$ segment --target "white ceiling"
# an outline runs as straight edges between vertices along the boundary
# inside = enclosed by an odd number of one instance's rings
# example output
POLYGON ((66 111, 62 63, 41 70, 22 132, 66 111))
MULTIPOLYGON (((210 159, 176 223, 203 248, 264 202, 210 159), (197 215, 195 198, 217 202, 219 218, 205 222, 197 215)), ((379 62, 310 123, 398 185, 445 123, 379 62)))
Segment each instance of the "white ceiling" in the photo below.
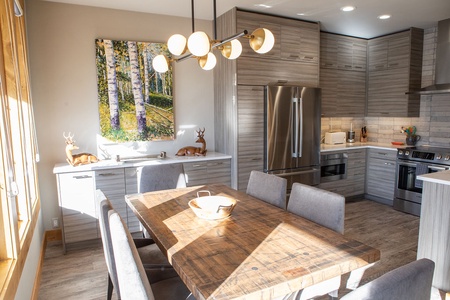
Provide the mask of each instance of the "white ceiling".
MULTIPOLYGON (((217 17, 234 7, 293 18, 321 22, 321 30, 365 38, 370 38, 406 29, 410 27, 428 28, 435 25, 440 20, 450 18, 450 0, 217 0, 217 17), (347 13, 341 12, 339 8, 346 5, 352 5, 357 7, 355 11, 347 13), (382 14, 388 14, 392 15, 391 19, 378 21, 377 16, 382 14), (271 6, 271 8, 262 8, 254 5, 263 4, 271 6), (304 13, 304 16, 298 16, 297 13, 304 13)), ((191 18, 191 1, 187 0, 43 0, 49 1, 98 7, 184 17, 191 18)), ((213 20, 213 0, 195 0, 195 19, 213 20)))

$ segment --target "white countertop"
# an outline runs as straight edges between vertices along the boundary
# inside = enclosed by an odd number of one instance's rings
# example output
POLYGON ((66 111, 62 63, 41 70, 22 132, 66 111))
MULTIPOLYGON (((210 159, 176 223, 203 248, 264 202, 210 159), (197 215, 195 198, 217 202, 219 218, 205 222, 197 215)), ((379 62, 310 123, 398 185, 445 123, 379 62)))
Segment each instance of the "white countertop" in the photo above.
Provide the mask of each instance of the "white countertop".
POLYGON ((133 167, 156 164, 166 164, 179 163, 196 162, 200 162, 223 159, 231 159, 232 156, 216 152, 207 152, 206 156, 168 156, 165 158, 146 158, 133 160, 131 159, 123 161, 116 162, 115 160, 102 160, 98 162, 79 166, 72 166, 67 163, 60 163, 55 165, 53 171, 54 174, 74 172, 90 171, 106 169, 118 168, 133 167))
POLYGON ((422 181, 426 182, 438 183, 446 185, 450 185, 450 170, 448 171, 446 171, 431 173, 417 176, 417 179, 424 180, 422 181))
POLYGON ((380 143, 368 142, 366 143, 356 142, 354 143, 339 144, 331 145, 325 144, 321 144, 321 152, 335 151, 342 150, 371 148, 380 149, 391 150, 395 151, 399 148, 402 148, 407 146, 405 145, 395 145, 384 143, 380 143))

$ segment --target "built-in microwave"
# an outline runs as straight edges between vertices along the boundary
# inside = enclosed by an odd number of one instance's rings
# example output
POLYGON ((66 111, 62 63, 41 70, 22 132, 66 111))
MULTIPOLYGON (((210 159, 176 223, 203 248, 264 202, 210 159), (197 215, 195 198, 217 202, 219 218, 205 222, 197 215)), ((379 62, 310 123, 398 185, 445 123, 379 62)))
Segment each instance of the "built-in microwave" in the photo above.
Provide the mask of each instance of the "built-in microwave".
POLYGON ((328 182, 347 178, 347 165, 348 157, 347 153, 334 153, 330 154, 321 154, 321 182, 328 182))

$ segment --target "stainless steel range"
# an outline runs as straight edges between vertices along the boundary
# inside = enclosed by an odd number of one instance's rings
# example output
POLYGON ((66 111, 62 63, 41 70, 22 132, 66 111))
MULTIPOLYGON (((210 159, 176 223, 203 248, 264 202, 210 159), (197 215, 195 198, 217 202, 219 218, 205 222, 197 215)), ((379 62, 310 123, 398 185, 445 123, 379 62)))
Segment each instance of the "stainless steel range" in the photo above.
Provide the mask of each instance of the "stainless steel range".
POLYGON ((393 207, 398 210, 418 216, 420 216, 421 201, 422 195, 422 181, 416 179, 416 176, 431 173, 438 172, 450 169, 450 149, 424 146, 412 147, 398 149, 397 156, 396 184, 393 207))

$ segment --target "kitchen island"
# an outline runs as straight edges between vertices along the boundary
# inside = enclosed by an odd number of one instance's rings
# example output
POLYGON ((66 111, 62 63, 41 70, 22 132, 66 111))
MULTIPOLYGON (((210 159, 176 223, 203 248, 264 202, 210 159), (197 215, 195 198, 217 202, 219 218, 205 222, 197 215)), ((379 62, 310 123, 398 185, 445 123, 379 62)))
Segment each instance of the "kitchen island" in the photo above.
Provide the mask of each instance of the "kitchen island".
POLYGON ((417 255, 417 259, 424 258, 428 258, 434 261, 436 265, 434 273, 433 283, 433 287, 437 288, 444 291, 449 295, 450 289, 450 170, 441 172, 433 173, 417 176, 417 179, 423 180, 423 187, 418 247, 417 255))

